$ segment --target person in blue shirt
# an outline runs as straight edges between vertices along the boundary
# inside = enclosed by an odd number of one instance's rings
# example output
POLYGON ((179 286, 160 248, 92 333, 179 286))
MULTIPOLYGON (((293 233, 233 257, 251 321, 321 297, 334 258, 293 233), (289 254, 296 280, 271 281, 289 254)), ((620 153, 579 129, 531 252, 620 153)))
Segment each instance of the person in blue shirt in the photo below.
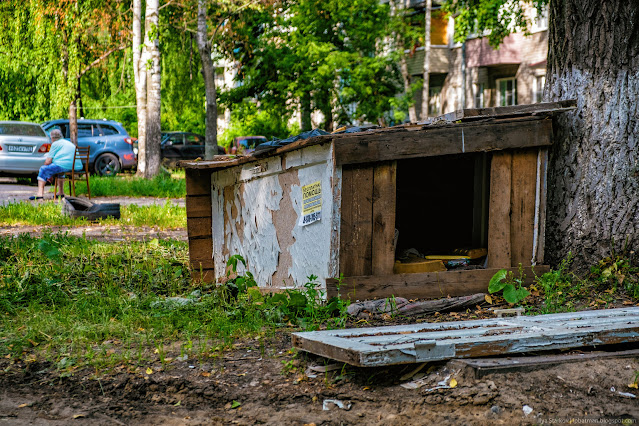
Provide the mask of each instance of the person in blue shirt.
MULTIPOLYGON (((47 182, 52 183, 55 175, 59 173, 68 172, 73 168, 75 170, 82 170, 82 164, 80 160, 74 162, 76 147, 73 143, 66 139, 64 139, 60 130, 55 129, 50 132, 52 143, 49 153, 45 156, 44 165, 40 167, 38 177, 38 188, 37 195, 29 198, 31 200, 42 200, 44 197, 44 187, 47 182)), ((58 179, 58 187, 55 194, 56 198, 64 198, 63 179, 58 179)))

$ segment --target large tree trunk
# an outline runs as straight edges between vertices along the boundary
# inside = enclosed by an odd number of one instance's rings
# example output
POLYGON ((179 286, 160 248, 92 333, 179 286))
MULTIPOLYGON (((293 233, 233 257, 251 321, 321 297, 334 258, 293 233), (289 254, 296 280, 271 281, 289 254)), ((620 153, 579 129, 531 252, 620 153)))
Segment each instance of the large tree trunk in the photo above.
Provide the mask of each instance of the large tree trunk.
POLYGON ((432 0, 425 0, 425 23, 424 46, 423 82, 422 93, 422 98, 421 119, 425 121, 428 117, 429 103, 429 84, 430 62, 431 29, 431 16, 432 0))
POLYGON ((211 48, 208 40, 207 23, 207 5, 206 0, 198 0, 197 37, 197 43, 202 65, 202 73, 205 85, 206 111, 205 148, 205 159, 210 160, 217 154, 217 108, 215 78, 215 71, 211 55, 211 48))
POLYGON ((160 60, 159 37, 159 0, 147 0, 146 4, 145 35, 145 44, 148 50, 148 59, 150 66, 147 72, 147 111, 146 134, 146 168, 144 175, 147 179, 155 176, 160 172, 161 116, 161 77, 160 60))
POLYGON ((138 157, 137 176, 144 176, 146 169, 146 118, 147 114, 146 99, 146 49, 143 44, 142 23, 142 0, 133 0, 132 46, 134 77, 134 81, 136 96, 136 106, 138 129, 138 157))
POLYGON ((554 140, 550 155, 546 253, 546 260, 555 265, 571 251, 575 257, 575 265, 579 271, 611 254, 613 248, 618 254, 625 247, 635 250, 639 243, 639 122, 636 104, 639 92, 639 2, 624 0, 551 0, 550 5, 549 47, 546 95, 547 100, 577 99, 577 110, 560 116, 556 122, 554 140))

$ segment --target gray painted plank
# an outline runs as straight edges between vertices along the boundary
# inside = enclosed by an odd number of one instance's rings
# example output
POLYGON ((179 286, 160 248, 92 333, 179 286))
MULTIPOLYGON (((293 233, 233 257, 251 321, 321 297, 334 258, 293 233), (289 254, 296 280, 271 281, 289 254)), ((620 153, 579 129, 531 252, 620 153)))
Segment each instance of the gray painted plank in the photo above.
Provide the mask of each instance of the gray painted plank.
POLYGON ((597 345, 623 343, 639 341, 639 307, 532 316, 438 323, 426 323, 397 326, 293 333, 293 345, 300 349, 359 366, 377 366, 482 356, 597 345))

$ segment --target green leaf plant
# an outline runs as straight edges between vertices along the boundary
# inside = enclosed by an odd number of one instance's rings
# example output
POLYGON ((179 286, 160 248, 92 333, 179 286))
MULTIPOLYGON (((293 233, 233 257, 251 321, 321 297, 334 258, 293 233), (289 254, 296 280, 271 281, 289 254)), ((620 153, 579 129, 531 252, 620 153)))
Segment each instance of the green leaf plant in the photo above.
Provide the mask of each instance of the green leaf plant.
POLYGON ((491 294, 503 291, 502 295, 507 302, 511 304, 516 304, 524 300, 530 294, 522 285, 523 281, 523 277, 515 278, 512 273, 504 269, 501 269, 492 277, 489 283, 488 289, 491 294))

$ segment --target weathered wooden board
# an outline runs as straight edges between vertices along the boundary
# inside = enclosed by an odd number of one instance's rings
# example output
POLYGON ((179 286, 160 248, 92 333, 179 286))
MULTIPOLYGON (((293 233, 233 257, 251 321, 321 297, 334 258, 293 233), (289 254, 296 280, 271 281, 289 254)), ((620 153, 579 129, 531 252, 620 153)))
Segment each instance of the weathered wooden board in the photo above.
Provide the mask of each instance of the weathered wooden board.
POLYGON ((338 165, 397 160, 402 159, 488 151, 532 147, 551 145, 552 127, 552 120, 533 117, 519 119, 472 123, 466 123, 427 127, 422 131, 410 131, 405 129, 383 132, 362 133, 348 137, 335 138, 335 157, 338 165))
POLYGON ((512 160, 511 210, 510 220, 511 254, 511 261, 510 266, 516 267, 520 264, 527 266, 531 265, 533 254, 534 224, 535 220, 536 190, 537 166, 538 150, 534 149, 513 151, 512 160))
POLYGON ((188 238, 191 239, 206 238, 211 239, 212 230, 212 220, 211 216, 207 217, 199 217, 188 218, 188 225, 187 230, 188 238))
POLYGON ((424 323, 399 326, 292 333, 292 343, 296 348, 357 366, 381 366, 442 360, 456 358, 469 358, 536 351, 633 342, 639 341, 639 307, 546 315, 437 323, 424 323))
MULTIPOLYGON (((471 270, 422 273, 399 274, 380 276, 355 276, 343 278, 339 292, 342 298, 358 299, 362 300, 395 296, 409 299, 418 298, 436 298, 448 296, 463 296, 486 291, 491 277, 500 269, 479 269, 471 270)), ((338 279, 326 279, 327 298, 338 296, 338 279)), ((525 284, 533 283, 534 276, 530 267, 522 269, 526 277, 525 284)), ((549 266, 539 265, 534 268, 535 273, 539 275, 549 271, 549 266)), ((517 277, 519 273, 518 268, 509 268, 517 277)))
POLYGON ((192 278, 196 281, 211 282, 215 280, 214 269, 214 264, 212 256, 212 215, 211 192, 211 171, 205 170, 186 169, 186 184, 187 194, 186 198, 187 230, 189 241, 189 253, 192 278))
POLYGON ((470 109, 461 109, 429 119, 426 123, 435 123, 442 120, 452 122, 460 120, 465 121, 487 118, 512 117, 522 115, 542 114, 546 113, 553 114, 559 113, 575 109, 576 105, 576 99, 556 102, 549 102, 532 104, 498 107, 494 107, 470 109))
POLYGON ((212 238, 202 238, 200 239, 189 239, 189 252, 191 264, 191 268, 199 270, 200 268, 209 269, 214 269, 214 264, 212 254, 212 238))
POLYGON ((546 217, 547 196, 548 192, 547 184, 548 168, 548 148, 540 148, 540 164, 539 171, 540 175, 539 190, 539 209, 537 221, 536 259, 536 263, 544 263, 545 243, 546 217))
POLYGON ((202 195, 206 195, 210 196, 211 188, 211 171, 205 170, 186 169, 185 176, 187 195, 195 196, 202 195))
POLYGON ((474 370, 475 376, 478 379, 490 374, 511 372, 518 371, 532 371, 547 368, 553 365, 602 359, 615 358, 639 358, 639 349, 631 349, 629 350, 615 350, 607 352, 601 351, 570 354, 557 354, 545 355, 490 358, 468 359, 460 359, 454 362, 463 367, 469 367, 474 370))
POLYGON ((374 170, 373 189, 372 257, 372 275, 389 275, 393 273, 395 257, 394 245, 396 206, 396 172, 397 166, 396 162, 378 164, 374 170))
POLYGON ((195 196, 186 195, 186 210, 187 218, 211 217, 212 213, 211 195, 209 194, 205 196, 201 195, 195 196))
POLYGON ((491 162, 489 208, 488 245, 487 266, 490 268, 497 268, 511 266, 511 248, 510 221, 511 205, 512 151, 494 152, 491 162))
POLYGON ((372 271, 373 198, 374 166, 344 168, 342 172, 342 198, 340 244, 340 273, 346 275, 370 275, 372 271))

